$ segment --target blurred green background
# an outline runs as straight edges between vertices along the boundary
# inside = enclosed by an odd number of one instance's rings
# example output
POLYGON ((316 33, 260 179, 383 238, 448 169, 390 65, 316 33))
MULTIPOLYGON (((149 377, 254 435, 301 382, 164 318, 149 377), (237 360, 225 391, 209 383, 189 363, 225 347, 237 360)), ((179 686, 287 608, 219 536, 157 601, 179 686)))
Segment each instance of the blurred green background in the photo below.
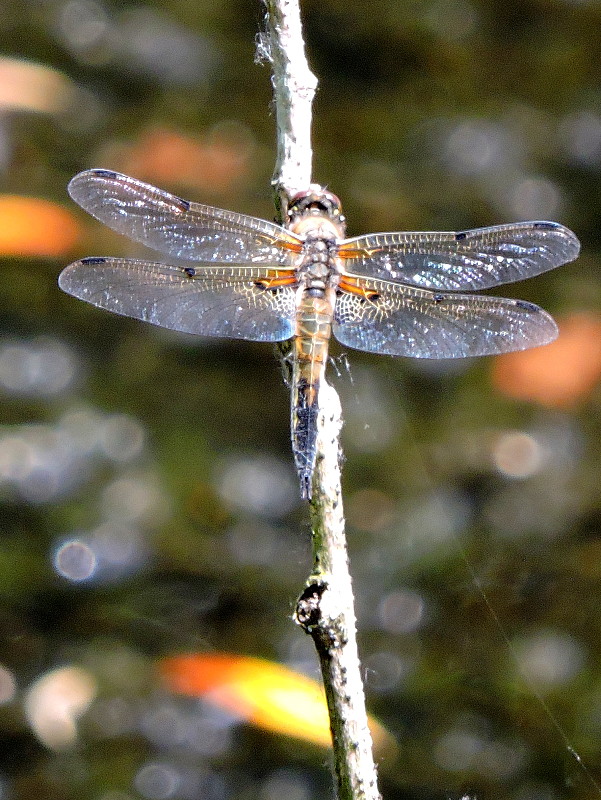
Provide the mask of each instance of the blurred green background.
MULTIPOLYGON (((0 402, 0 800, 280 800, 314 800, 332 795, 327 752, 255 729, 201 701, 170 696, 156 679, 157 658, 186 651, 254 654, 317 674, 311 644, 289 618, 310 566, 308 514, 300 502, 289 444, 289 397, 270 345, 193 339, 105 313, 60 293, 55 282, 62 266, 80 256, 134 254, 140 251, 75 208, 65 193, 70 176, 90 166, 119 170, 201 202, 272 218, 270 186, 275 140, 269 69, 252 61, 263 10, 258 1, 112 3, 99 0, 6 0, 0 10, 0 233, 1 267, 0 402), (23 197, 59 204, 18 204, 23 197)), ((559 317, 564 343, 520 360, 428 364, 348 352, 329 371, 344 401, 345 503, 369 708, 398 739, 401 753, 381 765, 385 799, 560 800, 601 796, 601 562, 599 234, 601 191, 601 5, 593 0, 306 1, 303 8, 309 57, 320 83, 314 118, 315 178, 342 197, 350 235, 379 230, 451 230, 532 218, 555 219, 576 230, 584 246, 579 261, 501 293, 539 303, 559 317)))

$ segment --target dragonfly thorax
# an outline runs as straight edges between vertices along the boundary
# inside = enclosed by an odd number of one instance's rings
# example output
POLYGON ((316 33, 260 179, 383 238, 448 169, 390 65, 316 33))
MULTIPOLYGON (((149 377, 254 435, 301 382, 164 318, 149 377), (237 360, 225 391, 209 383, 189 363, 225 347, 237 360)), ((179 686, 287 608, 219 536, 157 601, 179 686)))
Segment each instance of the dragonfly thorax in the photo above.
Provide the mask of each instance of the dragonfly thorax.
POLYGON ((327 284, 331 284, 331 277, 338 274, 335 265, 335 257, 337 246, 336 239, 331 236, 321 227, 311 230, 306 234, 302 253, 302 259, 298 269, 299 275, 299 283, 304 284, 306 288, 325 290, 327 284))

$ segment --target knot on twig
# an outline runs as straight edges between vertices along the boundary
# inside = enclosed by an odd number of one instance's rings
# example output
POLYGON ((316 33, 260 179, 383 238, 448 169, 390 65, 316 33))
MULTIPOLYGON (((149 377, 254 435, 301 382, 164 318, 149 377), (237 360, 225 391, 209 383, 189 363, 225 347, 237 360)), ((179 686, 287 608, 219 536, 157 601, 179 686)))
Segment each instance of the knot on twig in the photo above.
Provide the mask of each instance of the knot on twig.
POLYGON ((307 585, 300 596, 297 602, 295 614, 295 620, 307 633, 312 634, 314 630, 322 624, 321 601, 322 596, 327 588, 327 584, 322 581, 314 581, 307 585))
POLYGON ((325 581, 315 580, 306 586, 298 600, 294 617, 296 622, 312 637, 319 653, 331 657, 333 652, 343 647, 348 641, 347 631, 340 616, 331 616, 324 607, 324 596, 329 588, 325 581))

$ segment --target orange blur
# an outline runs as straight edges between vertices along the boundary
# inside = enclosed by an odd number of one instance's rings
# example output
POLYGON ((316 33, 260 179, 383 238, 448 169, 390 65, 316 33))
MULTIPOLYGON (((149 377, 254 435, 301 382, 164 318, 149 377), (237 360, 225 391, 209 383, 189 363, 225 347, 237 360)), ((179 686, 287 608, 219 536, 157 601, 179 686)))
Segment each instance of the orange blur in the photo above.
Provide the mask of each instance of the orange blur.
POLYGON ((46 200, 15 195, 0 195, 0 255, 22 257, 56 257, 63 256, 73 250, 80 235, 80 228, 74 216, 68 211, 59 205, 46 200))
POLYGON ((551 344, 530 350, 501 355, 495 359, 492 374, 493 385, 502 393, 516 399, 533 401, 547 407, 567 409, 589 396, 601 377, 601 316, 588 312, 578 312, 565 317, 558 322, 560 330, 559 338, 551 344))
POLYGON ((244 184, 254 168, 255 143, 250 134, 246 135, 243 128, 217 127, 202 137, 193 137, 162 126, 158 126, 143 132, 134 144, 117 148, 114 152, 104 153, 109 163, 118 163, 123 171, 157 184, 175 184, 185 188, 207 190, 219 193, 244 184))
MULTIPOLYGON (((183 655, 169 658, 160 662, 160 672, 168 688, 174 692, 201 697, 264 729, 305 740, 324 747, 331 747, 331 738, 326 700, 322 686, 315 681, 282 665, 262 659, 221 653, 183 655)), ((392 737, 379 723, 370 718, 370 729, 376 747, 390 749, 394 744, 392 737)))

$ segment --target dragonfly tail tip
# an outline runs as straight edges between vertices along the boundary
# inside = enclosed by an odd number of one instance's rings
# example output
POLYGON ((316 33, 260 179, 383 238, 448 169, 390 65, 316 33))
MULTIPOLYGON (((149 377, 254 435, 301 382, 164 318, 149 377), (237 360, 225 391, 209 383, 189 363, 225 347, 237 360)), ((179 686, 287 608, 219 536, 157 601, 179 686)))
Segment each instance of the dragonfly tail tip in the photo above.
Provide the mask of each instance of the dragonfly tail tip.
POLYGON ((310 501, 312 498, 312 473, 307 472, 299 473, 300 485, 301 499, 310 501))

